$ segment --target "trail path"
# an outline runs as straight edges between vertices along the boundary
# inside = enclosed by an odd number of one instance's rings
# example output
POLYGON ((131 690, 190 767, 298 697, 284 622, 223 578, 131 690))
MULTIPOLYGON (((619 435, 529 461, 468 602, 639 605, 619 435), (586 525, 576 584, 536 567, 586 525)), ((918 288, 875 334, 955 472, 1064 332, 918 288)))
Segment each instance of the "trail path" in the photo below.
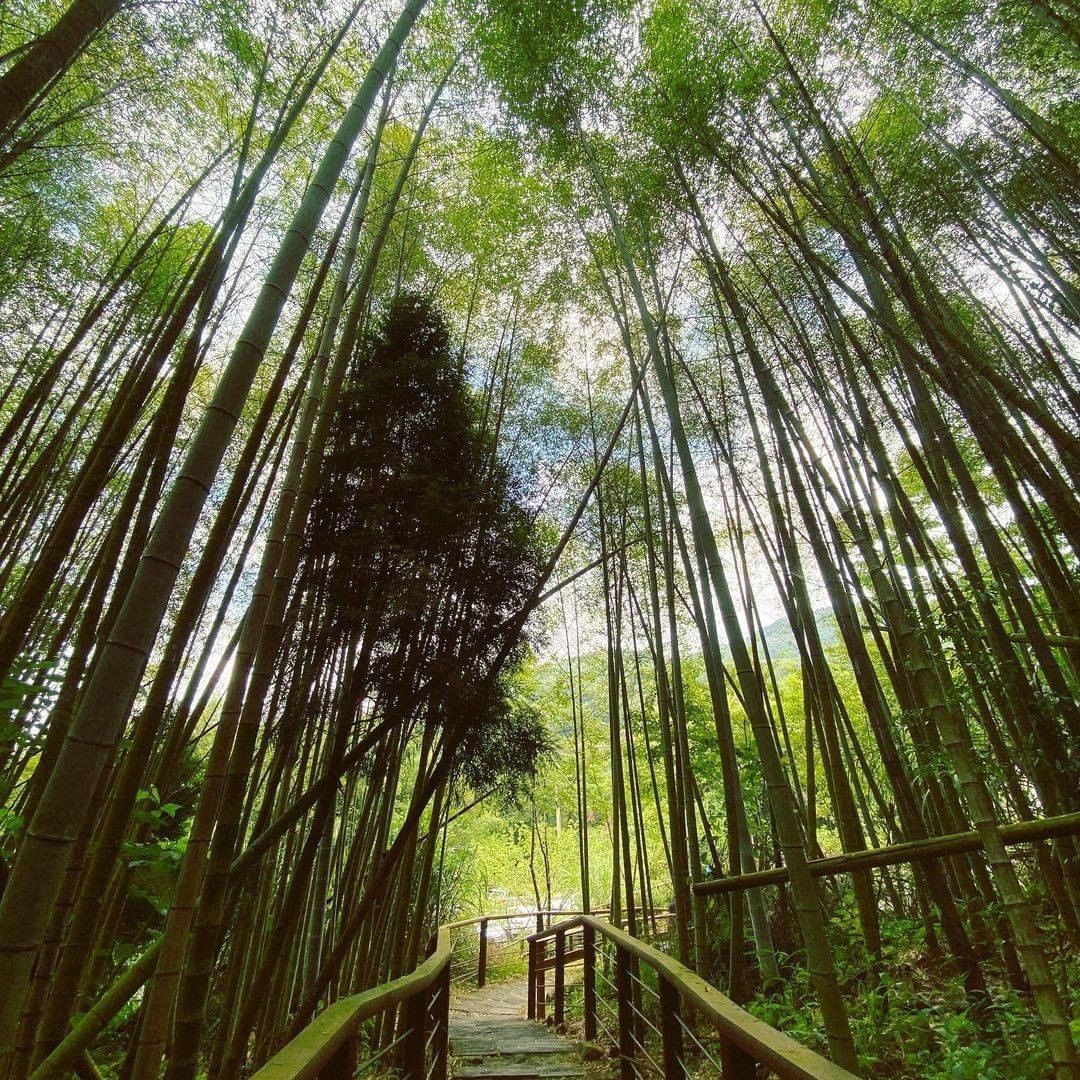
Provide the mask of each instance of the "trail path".
POLYGON ((549 1028, 526 1018, 527 998, 527 982, 521 980, 495 983, 451 1001, 449 1030, 452 1059, 452 1076, 457 1080, 489 1077, 504 1080, 536 1080, 540 1078, 585 1077, 585 1071, 575 1047, 571 1041, 556 1034, 549 1028))

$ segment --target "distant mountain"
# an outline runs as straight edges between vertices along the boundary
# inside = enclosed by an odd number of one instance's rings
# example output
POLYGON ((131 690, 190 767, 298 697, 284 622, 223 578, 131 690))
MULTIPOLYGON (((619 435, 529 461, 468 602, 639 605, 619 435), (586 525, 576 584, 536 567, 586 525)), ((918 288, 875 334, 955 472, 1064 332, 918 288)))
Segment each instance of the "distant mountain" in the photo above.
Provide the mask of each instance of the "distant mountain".
MULTIPOLYGON (((794 632, 787 619, 781 617, 765 627, 763 635, 767 647, 775 664, 788 659, 798 663, 799 653, 794 632)), ((819 635, 823 645, 827 647, 838 640, 839 634, 833 613, 828 609, 815 612, 815 616, 819 635)))

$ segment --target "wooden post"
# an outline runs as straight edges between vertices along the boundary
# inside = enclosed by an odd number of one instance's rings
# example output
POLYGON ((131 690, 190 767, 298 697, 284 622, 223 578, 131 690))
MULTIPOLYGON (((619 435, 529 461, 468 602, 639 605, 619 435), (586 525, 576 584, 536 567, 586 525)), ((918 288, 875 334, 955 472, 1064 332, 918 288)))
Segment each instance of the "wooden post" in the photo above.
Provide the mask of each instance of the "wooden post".
POLYGON ((729 1039, 721 1038, 721 1062, 724 1080, 755 1080, 757 1073, 755 1060, 748 1052, 729 1039))
POLYGON ((485 984, 487 964, 487 939, 488 919, 482 919, 480 925, 479 956, 478 962, 477 983, 478 988, 483 988, 485 984))
POLYGON ((641 1047, 645 1045, 647 1035, 639 961, 636 956, 630 956, 629 961, 631 998, 635 1023, 636 1046, 641 1047))
POLYGON ((583 983, 584 1033, 586 1041, 596 1040, 597 1030, 595 980, 595 963, 596 959, 595 940, 595 931, 592 926, 583 925, 583 983))
POLYGON ((683 1030, 680 1020, 681 997, 679 991, 662 976, 658 979, 659 987, 660 1023, 663 1049, 664 1076, 670 1080, 685 1080, 687 1073, 684 1062, 683 1030))
POLYGON ((621 1080, 635 1080, 636 1072, 633 1061, 635 1050, 633 1031, 634 1023, 632 996, 632 982, 630 974, 630 955, 620 946, 616 946, 616 985, 618 1000, 618 1016, 620 1063, 621 1080))
POLYGON ((542 966, 547 958, 547 945, 545 938, 536 943, 537 970, 536 975, 536 1018, 544 1021, 546 1014, 546 972, 542 966))
POLYGON ((537 1017, 536 1007, 537 963, 537 942, 528 940, 528 961, 527 1018, 534 1021, 537 1017))
POLYGON ((402 1044, 402 1073, 406 1080, 425 1080, 426 1068, 426 1052, 429 994, 425 991, 419 991, 406 1000, 405 1007, 405 1020, 407 1036, 402 1044))
POLYGON ((565 932, 561 930, 556 932, 555 941, 554 997, 554 1023, 556 1027, 561 1027, 565 1021, 564 999, 565 995, 565 932))
POLYGON ((355 1034, 345 1040, 324 1067, 320 1070, 319 1075, 320 1080, 352 1080, 357 1070, 358 1058, 358 1046, 355 1034))
POLYGON ((432 1080, 447 1080, 448 1072, 451 975, 450 964, 448 959, 436 985, 436 1015, 437 1033, 434 1039, 434 1059, 431 1076, 432 1080))

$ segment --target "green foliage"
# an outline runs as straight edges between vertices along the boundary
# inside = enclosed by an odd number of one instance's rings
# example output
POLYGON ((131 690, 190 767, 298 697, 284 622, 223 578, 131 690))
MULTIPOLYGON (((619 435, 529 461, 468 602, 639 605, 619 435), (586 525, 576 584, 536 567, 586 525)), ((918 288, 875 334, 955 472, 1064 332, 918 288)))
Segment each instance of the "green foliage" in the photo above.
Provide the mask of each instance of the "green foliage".
POLYGON ((554 747, 546 718, 534 705, 514 694, 511 675, 499 680, 487 713, 468 724, 458 752, 458 778, 470 789, 477 792, 492 792, 506 805, 520 802, 532 788, 538 773, 553 757, 554 747))
POLYGON ((611 50, 613 21, 631 7, 625 0, 542 0, 538 4, 518 0, 486 0, 476 24, 476 39, 480 61, 486 73, 496 82, 516 115, 536 124, 565 148, 565 134, 579 121, 580 111, 587 102, 594 105, 608 90, 613 63, 611 50))
MULTIPOLYGON (((883 913, 882 932, 885 945, 885 966, 873 991, 849 996, 850 1014, 861 1062, 868 1075, 886 1078, 932 1078, 936 1080, 1038 1080, 1047 1074, 1048 1058, 1037 1020, 1013 990, 997 988, 988 1014, 980 1017, 965 998, 960 980, 926 961, 921 924, 883 913)), ((820 1022, 804 967, 786 960, 782 985, 746 1006, 755 1015, 806 1044, 824 1050, 820 1022)), ((858 935, 851 912, 833 921, 834 936, 858 935)), ((856 977, 854 972, 842 972, 849 980, 856 977)))
POLYGON ((7 676, 0 685, 0 747, 14 748, 19 754, 40 749, 44 739, 43 720, 56 702, 60 680, 55 671, 54 662, 47 660, 22 662, 17 674, 7 676))
POLYGON ((210 230, 204 223, 194 223, 167 230, 158 236, 143 260, 136 268, 132 276, 134 282, 141 291, 140 305, 147 316, 154 316, 184 278, 189 269, 195 265, 200 255, 204 254, 211 234, 210 230))
MULTIPOLYGON (((1051 631, 1070 631, 1069 588, 1078 566, 1068 539, 1076 406, 1078 35, 1056 0, 716 3, 705 0, 487 0, 472 6, 446 0, 426 16, 398 64, 371 204, 384 202, 434 74, 464 52, 420 152, 373 278, 370 313, 341 391, 283 651, 251 781, 243 803, 247 828, 319 773, 333 713, 324 697, 355 661, 353 725, 389 717, 401 742, 379 827, 401 823, 424 749, 456 748, 447 811, 481 800, 449 826, 435 884, 444 913, 559 900, 608 899, 616 854, 613 773, 636 795, 634 886, 663 908, 673 897, 658 683, 646 605, 659 547, 657 482, 640 474, 635 435, 648 439, 642 414, 628 424, 557 572, 586 568, 600 552, 600 500, 619 555, 566 588, 518 642, 518 615, 627 401, 627 352, 669 364, 709 515, 751 636, 756 668, 711 695, 680 550, 671 582, 696 816, 690 850, 707 877, 730 866, 728 806, 717 730, 728 718, 755 859, 780 862, 775 812, 741 695, 758 679, 802 825, 826 856, 842 850, 835 782, 849 781, 867 843, 896 838, 899 780, 932 826, 963 793, 936 722, 948 710, 968 728, 976 770, 1001 818, 1038 812, 1076 785, 1065 737, 1076 724, 1076 657, 1015 639, 1023 608, 1051 631), (824 609, 817 627, 843 724, 840 762, 825 759, 810 661, 788 624, 797 574, 826 608, 822 566, 830 559, 857 621, 843 640, 824 609), (345 643, 326 671, 310 671, 296 640, 309 633, 345 643), (1012 636, 1001 652, 981 623, 998 614, 1012 636), (625 702, 611 705, 608 666, 626 676, 625 702), (902 770, 890 775, 877 748, 892 737, 902 770), (635 308, 630 272, 642 279, 649 318, 635 308), (278 738, 304 749, 297 762, 275 758, 278 738), (657 327, 663 356, 651 357, 643 324, 657 327), (890 588, 912 633, 896 625, 890 588), (983 503, 992 539, 972 514, 983 503)), ((5 599, 38 551, 160 328, 154 324, 196 266, 228 196, 263 146, 343 15, 337 7, 297 0, 266 6, 184 0, 175 6, 129 6, 93 40, 0 153, 0 422, 6 443, 5 599), (39 385, 80 320, 122 272, 124 282, 55 376, 39 385), (42 390, 29 416, 6 430, 28 388, 42 390), (125 261, 172 214, 137 267, 125 261)), ((908 871, 874 879, 885 945, 880 970, 869 961, 849 881, 822 888, 832 947, 868 1075, 953 1078, 1041 1076, 1049 1068, 1034 1020, 991 958, 991 1022, 969 1009, 960 982, 940 965, 908 871)), ((173 477, 265 267, 391 11, 376 4, 346 37, 264 182, 200 337, 203 353, 161 473, 173 477)), ((163 921, 186 845, 202 771, 190 755, 167 784, 139 792, 113 892, 128 899, 111 958, 118 970, 163 921)), ((22 835, 42 749, 71 640, 48 642, 55 658, 0 685, 0 746, 11 752, 0 838, 6 856, 22 835)), ((37 616, 35 648, 98 584, 101 536, 130 487, 162 396, 159 379, 37 616)), ((824 1040, 789 899, 770 889, 763 905, 781 955, 785 984, 752 1002, 754 1012, 818 1048, 824 1040)), ((297 918, 305 933, 370 871, 348 854, 377 763, 365 759, 336 797, 334 884, 297 918)), ((50 1, 5 9, 0 35, 5 64, 62 9, 50 1)), ((264 540, 254 505, 272 506, 279 482, 267 444, 237 526, 264 540)), ((1051 892, 1023 853, 1015 865, 1053 945, 1051 892)), ((717 904, 707 915, 713 978, 725 980, 730 916, 717 904)), ((675 494, 664 512, 688 518, 664 409, 652 416, 675 494)), ((288 337, 282 322, 239 428, 246 431, 288 337)), ((288 879, 293 837, 258 870, 265 897, 288 879)), ((288 390, 313 346, 330 283, 289 367, 288 390)), ((236 560, 231 624, 250 587, 249 551, 236 560)), ((308 258, 285 311, 294 315, 317 260, 308 258)), ((1003 908, 961 913, 996 934, 1003 908)), ((200 753, 212 738, 209 722, 193 735, 200 753)))

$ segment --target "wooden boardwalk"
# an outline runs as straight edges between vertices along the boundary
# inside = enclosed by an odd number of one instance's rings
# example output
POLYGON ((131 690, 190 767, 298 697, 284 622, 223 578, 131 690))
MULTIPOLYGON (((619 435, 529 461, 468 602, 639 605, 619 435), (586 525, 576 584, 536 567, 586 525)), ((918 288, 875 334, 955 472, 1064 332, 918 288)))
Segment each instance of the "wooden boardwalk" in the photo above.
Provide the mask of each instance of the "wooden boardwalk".
POLYGON ((525 980, 489 984, 481 990, 451 1000, 450 1015, 451 1076, 458 1080, 489 1077, 504 1080, 535 1080, 539 1078, 584 1077, 585 1071, 575 1045, 571 1041, 556 1034, 549 1027, 526 1019, 527 985, 525 980))

